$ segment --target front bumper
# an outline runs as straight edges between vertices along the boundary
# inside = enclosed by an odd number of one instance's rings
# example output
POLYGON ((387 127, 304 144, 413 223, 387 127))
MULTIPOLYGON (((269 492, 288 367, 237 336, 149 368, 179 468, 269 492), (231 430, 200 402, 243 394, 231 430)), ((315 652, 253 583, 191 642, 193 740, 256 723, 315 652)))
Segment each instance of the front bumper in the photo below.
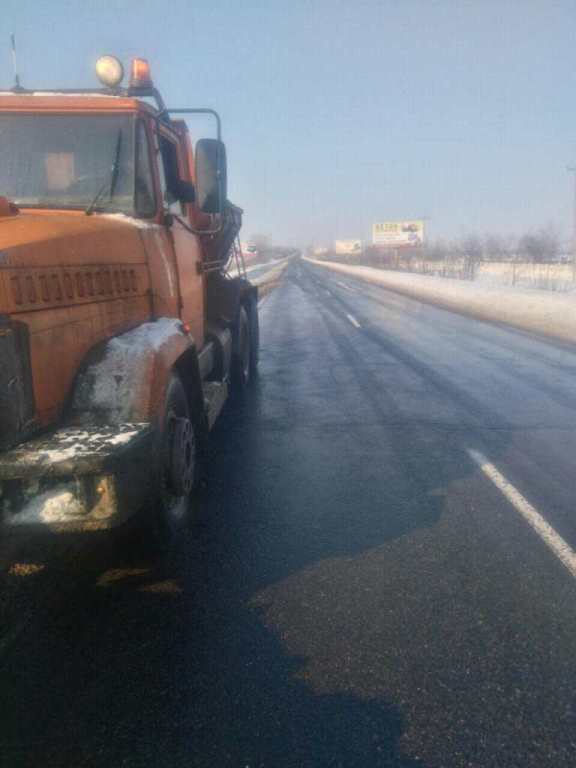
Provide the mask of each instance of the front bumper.
POLYGON ((153 434, 149 424, 123 424, 115 426, 63 428, 46 436, 32 440, 0 455, 0 524, 3 535, 41 529, 56 533, 76 533, 105 530, 121 524, 142 506, 153 489, 153 434))

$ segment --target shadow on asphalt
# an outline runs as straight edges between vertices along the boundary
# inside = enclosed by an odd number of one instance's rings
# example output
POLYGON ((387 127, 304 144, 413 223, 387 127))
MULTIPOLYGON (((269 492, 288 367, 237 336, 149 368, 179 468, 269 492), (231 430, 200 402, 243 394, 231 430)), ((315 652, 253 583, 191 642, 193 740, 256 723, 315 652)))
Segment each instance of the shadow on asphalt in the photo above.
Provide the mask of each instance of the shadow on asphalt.
MULTIPOLYGON (((257 487, 246 487, 246 462, 257 459, 249 454, 258 436, 259 389, 245 403, 229 409, 212 441, 207 481, 187 535, 171 555, 155 563, 128 556, 106 540, 75 541, 63 555, 61 543, 43 571, 19 576, 19 604, 31 606, 30 622, 0 660, 3 717, 0 722, 0 749, 7 766, 239 766, 246 767, 389 766, 419 768, 424 764, 401 754, 402 719, 398 709, 383 699, 364 701, 350 694, 318 695, 298 676, 306 660, 288 654, 280 639, 264 626, 259 613, 249 602, 255 591, 323 553, 319 550, 282 558, 272 551, 268 570, 260 562, 275 533, 275 523, 257 487)), ((328 539, 321 548, 326 556, 336 549, 328 539)), ((363 538, 354 549, 367 546, 363 538)))
MULTIPOLYGON (((274 346, 266 364, 274 367, 274 376, 263 376, 245 402, 228 407, 212 436, 207 463, 206 489, 200 492, 190 529, 171 555, 155 563, 131 557, 107 542, 74 545, 74 557, 58 558, 41 572, 6 577, 19 586, 7 615, 17 625, 19 605, 29 606, 29 622, 0 658, 3 716, 0 721, 0 751, 10 768, 22 766, 227 766, 245 768, 316 768, 326 766, 424 768, 424 762, 408 757, 402 741, 405 725, 401 712, 382 690, 372 699, 341 692, 338 681, 321 693, 305 680, 306 657, 291 653, 283 635, 267 625, 259 598, 267 588, 324 561, 362 555, 419 528, 433 527, 442 514, 443 500, 437 491, 472 470, 467 462, 437 457, 417 440, 406 465, 417 464, 420 482, 411 487, 411 476, 400 477, 379 457, 379 423, 364 423, 362 441, 350 437, 353 425, 344 413, 339 421, 306 422, 305 415, 291 412, 290 379, 299 350, 274 346)), ((413 435, 403 422, 388 424, 408 452, 413 435)), ((314 588, 330 590, 329 583, 314 588)), ((290 627, 291 615, 282 624, 290 627)))

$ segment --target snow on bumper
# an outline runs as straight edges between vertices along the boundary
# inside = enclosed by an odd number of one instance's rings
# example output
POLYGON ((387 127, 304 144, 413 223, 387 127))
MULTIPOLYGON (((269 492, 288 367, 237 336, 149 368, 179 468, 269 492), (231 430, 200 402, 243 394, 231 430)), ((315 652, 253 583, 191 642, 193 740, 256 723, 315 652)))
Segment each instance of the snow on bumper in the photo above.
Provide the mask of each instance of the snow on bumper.
POLYGON ((30 441, 0 456, 0 519, 4 533, 33 528, 43 528, 55 532, 81 532, 108 529, 121 523, 141 506, 150 490, 151 473, 150 468, 151 432, 149 424, 124 424, 113 427, 67 428, 42 438, 30 441))

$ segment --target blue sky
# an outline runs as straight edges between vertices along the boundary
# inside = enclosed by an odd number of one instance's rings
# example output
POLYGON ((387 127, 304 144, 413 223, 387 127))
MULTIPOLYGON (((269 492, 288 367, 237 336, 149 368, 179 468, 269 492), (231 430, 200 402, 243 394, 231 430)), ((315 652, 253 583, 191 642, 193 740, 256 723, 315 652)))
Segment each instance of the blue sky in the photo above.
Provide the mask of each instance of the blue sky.
POLYGON ((245 236, 264 232, 280 243, 327 243, 334 238, 368 237, 372 221, 426 216, 432 237, 490 233, 517 234, 551 224, 565 238, 571 231, 571 181, 565 166, 576 161, 576 1, 530 0, 283 0, 217 0, 189 2, 182 0, 3 0, 0 24, 0 85, 11 85, 9 34, 17 33, 22 83, 28 87, 94 86, 93 63, 100 53, 116 53, 126 62, 136 54, 150 59, 155 80, 170 106, 212 106, 221 111, 228 150, 230 198, 245 209, 245 236))

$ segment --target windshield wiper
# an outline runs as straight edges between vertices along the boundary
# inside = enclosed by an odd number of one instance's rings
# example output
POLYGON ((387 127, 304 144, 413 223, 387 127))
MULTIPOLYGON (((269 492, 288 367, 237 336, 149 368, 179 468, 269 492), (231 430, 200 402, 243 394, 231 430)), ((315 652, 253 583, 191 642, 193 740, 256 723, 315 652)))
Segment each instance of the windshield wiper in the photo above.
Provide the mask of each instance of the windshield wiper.
POLYGON ((113 196, 119 173, 119 161, 122 143, 122 129, 120 129, 118 133, 113 162, 111 168, 111 175, 110 180, 106 180, 104 184, 100 188, 90 203, 85 210, 85 215, 91 215, 93 212, 96 205, 105 191, 109 188, 110 200, 113 196))

